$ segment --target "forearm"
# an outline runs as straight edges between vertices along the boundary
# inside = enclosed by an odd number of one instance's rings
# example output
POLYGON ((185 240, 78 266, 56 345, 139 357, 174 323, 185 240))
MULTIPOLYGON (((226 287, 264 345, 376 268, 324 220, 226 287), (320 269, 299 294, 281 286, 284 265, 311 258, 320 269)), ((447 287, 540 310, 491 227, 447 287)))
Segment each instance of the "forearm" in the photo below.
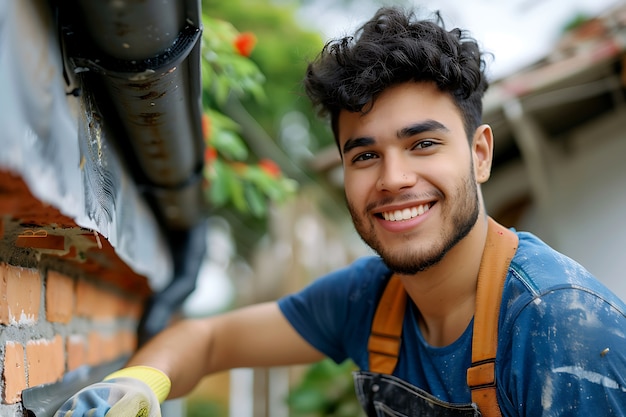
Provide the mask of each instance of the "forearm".
POLYGON ((211 351, 211 335, 209 319, 202 319, 198 320, 184 320, 174 324, 157 335, 142 347, 129 361, 127 366, 145 365, 153 367, 162 371, 169 377, 172 383, 172 388, 168 398, 175 398, 187 394, 206 375, 211 372, 208 365, 211 351))
POLYGON ((321 359, 322 355, 304 340, 291 326, 280 311, 276 303, 270 302, 247 307, 215 317, 195 320, 185 320, 177 323, 158 334, 136 353, 129 362, 128 366, 143 365, 162 370, 171 379, 172 389, 169 398, 179 397, 188 393, 205 376, 212 373, 239 367, 266 367, 308 363, 321 359))

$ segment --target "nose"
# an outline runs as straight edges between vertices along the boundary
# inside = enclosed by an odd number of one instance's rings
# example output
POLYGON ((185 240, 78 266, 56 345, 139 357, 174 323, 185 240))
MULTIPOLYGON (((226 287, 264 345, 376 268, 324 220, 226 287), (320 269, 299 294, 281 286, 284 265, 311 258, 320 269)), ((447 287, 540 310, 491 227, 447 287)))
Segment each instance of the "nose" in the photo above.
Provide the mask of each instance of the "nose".
POLYGON ((379 176, 377 182, 377 191, 398 192, 405 188, 409 188, 416 184, 417 179, 417 175, 412 166, 406 158, 400 156, 398 157, 386 157, 384 161, 381 165, 379 176))

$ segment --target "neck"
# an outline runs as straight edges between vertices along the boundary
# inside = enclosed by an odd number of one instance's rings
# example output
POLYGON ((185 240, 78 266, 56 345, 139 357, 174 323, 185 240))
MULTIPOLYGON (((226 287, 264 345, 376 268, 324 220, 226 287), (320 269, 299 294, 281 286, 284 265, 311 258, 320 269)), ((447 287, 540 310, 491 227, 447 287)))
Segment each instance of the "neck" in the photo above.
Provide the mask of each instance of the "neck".
POLYGON ((421 330, 427 342, 434 346, 446 346, 458 339, 468 326, 474 314, 477 279, 486 238, 487 230, 487 217, 481 214, 470 233, 451 249, 439 263, 427 270, 414 275, 400 275, 402 282, 410 298, 416 305, 420 313, 419 322, 421 330))

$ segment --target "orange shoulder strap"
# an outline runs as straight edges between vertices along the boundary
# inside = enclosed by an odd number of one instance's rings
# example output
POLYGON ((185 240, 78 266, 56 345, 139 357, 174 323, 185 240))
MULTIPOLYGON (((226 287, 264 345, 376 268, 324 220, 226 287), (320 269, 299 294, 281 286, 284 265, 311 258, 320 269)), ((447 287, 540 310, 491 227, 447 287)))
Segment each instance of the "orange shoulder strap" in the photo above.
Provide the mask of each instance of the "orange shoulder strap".
POLYGON ((518 238, 516 234, 489 218, 489 229, 485 247, 482 258, 478 277, 472 346, 472 365, 467 371, 467 381, 472 393, 472 401, 477 404, 483 416, 488 417, 500 417, 501 413, 497 402, 496 389, 495 364, 498 339, 498 323, 501 300, 506 277, 510 263, 515 254, 518 244, 518 238))
MULTIPOLYGON (((489 218, 487 239, 481 262, 478 278, 472 347, 472 365, 467 372, 467 381, 472 393, 472 401, 476 403, 484 417, 497 417, 501 416, 496 397, 495 363, 498 335, 498 320, 503 288, 509 265, 517 249, 518 241, 517 235, 489 218)), ((368 344, 370 371, 380 373, 391 374, 396 366, 400 349, 402 326, 406 304, 407 295, 399 278, 393 274, 385 289, 376 311, 368 344)))
POLYGON ((391 374, 396 366, 400 349, 402 328, 407 296, 401 281, 396 275, 392 275, 377 306, 368 343, 369 361, 370 371, 380 373, 391 374))

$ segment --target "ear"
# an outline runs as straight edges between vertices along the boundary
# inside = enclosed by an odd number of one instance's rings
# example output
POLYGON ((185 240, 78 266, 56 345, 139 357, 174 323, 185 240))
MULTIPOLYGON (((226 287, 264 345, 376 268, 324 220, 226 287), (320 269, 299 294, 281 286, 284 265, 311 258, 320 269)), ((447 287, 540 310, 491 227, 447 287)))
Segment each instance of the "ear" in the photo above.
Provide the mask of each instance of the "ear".
POLYGON ((481 184, 485 182, 489 179, 491 169, 493 153, 493 135, 491 127, 486 124, 482 124, 475 131, 472 143, 472 153, 474 165, 474 173, 477 182, 481 184))

